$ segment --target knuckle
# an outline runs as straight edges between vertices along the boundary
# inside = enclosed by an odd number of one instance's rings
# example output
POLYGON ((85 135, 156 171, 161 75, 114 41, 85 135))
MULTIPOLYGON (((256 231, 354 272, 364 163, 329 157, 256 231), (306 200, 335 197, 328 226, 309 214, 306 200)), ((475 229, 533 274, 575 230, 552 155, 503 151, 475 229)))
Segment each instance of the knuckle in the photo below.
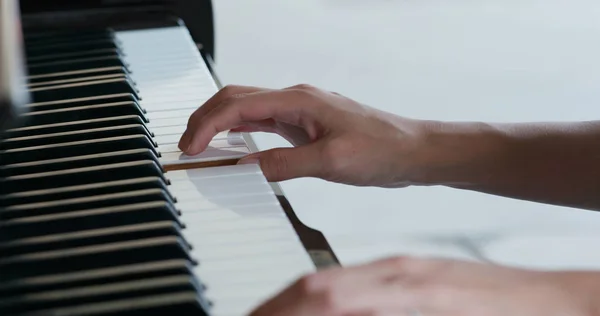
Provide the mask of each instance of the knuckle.
POLYGON ((231 114, 232 112, 237 114, 240 115, 239 110, 238 103, 239 97, 235 95, 233 95, 225 98, 220 102, 219 106, 211 111, 212 112, 207 115, 218 116, 226 116, 231 114))
POLYGON ((312 294, 321 291, 324 285, 325 281, 323 275, 316 273, 314 274, 309 274, 302 277, 298 280, 297 284, 302 294, 312 294))
POLYGON ((235 92, 240 90, 240 86, 230 84, 225 86, 217 93, 223 96, 227 96, 237 93, 235 92))
POLYGON ((324 314, 329 315, 338 315, 343 313, 344 307, 348 304, 345 300, 346 294, 336 290, 335 288, 329 288, 324 290, 321 296, 320 309, 324 314))
POLYGON ((243 87, 234 85, 227 85, 218 92, 216 98, 218 103, 231 102, 244 96, 248 94, 243 92, 243 87))
POLYGON ((317 305, 320 312, 329 315, 337 315, 342 314, 347 303, 346 296, 338 285, 342 276, 342 270, 331 270, 326 272, 320 272, 307 275, 299 279, 297 286, 299 286, 301 295, 304 296, 309 296, 318 297, 317 305))
POLYGON ((404 256, 395 256, 390 258, 384 259, 385 264, 397 267, 398 268, 402 268, 409 264, 411 260, 411 258, 404 256))
POLYGON ((312 85, 304 83, 303 84, 299 84, 292 87, 293 89, 304 90, 317 90, 317 88, 312 85))

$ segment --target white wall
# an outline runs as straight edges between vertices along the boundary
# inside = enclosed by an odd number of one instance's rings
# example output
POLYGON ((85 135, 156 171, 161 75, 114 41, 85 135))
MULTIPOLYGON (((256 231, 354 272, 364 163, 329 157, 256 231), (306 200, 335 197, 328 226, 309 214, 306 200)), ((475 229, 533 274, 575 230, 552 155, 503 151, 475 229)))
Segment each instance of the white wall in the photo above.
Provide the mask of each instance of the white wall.
MULTIPOLYGON (((402 115, 430 119, 507 121, 600 119, 600 0, 460 0, 448 1, 368 0, 215 0, 218 72, 224 83, 278 87, 308 83, 341 93, 375 107, 402 115)), ((470 192, 439 188, 415 188, 392 190, 344 186, 313 179, 299 179, 283 183, 283 187, 299 215, 307 224, 321 230, 328 236, 339 256, 348 264, 400 252, 461 256, 458 252, 411 244, 402 234, 419 233, 436 234, 449 233, 534 234, 559 237, 570 232, 580 235, 597 234, 600 242, 600 214, 519 201, 470 192)), ((521 254, 526 244, 521 236, 520 248, 503 248, 502 256, 494 258, 513 263, 534 264, 521 254)), ((278 136, 256 134, 259 145, 263 149, 289 145, 278 136)), ((548 259, 535 265, 556 266, 558 258, 548 259)), ((588 264, 590 257, 570 263, 588 264)), ((581 253, 588 249, 581 242, 581 253)), ((569 248, 573 249, 573 239, 569 239, 569 248)), ((552 242, 555 248, 559 242, 556 238, 552 242)))

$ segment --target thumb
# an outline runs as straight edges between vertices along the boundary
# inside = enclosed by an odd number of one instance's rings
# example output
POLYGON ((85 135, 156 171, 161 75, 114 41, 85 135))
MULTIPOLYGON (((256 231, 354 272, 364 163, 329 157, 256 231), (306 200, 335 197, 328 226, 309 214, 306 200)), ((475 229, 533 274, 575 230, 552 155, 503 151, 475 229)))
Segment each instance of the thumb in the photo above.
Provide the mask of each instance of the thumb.
POLYGON ((292 148, 276 148, 251 154, 239 160, 237 164, 247 164, 258 163, 262 171, 269 182, 283 181, 295 178, 304 177, 313 177, 319 174, 321 164, 319 160, 320 147, 315 143, 310 144, 292 148))

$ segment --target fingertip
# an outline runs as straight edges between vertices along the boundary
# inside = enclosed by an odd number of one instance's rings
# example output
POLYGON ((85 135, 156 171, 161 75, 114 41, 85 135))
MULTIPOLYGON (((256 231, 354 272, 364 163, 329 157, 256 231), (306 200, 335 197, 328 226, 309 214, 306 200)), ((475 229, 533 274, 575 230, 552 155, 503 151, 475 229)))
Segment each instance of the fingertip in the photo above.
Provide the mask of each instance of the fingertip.
POLYGON ((189 156, 193 156, 199 154, 201 151, 196 144, 195 145, 193 141, 183 150, 182 150, 185 154, 189 156))
POLYGON ((178 147, 181 151, 186 152, 188 149, 190 145, 190 134, 189 130, 186 129, 186 130, 182 135, 178 144, 178 147))
POLYGON ((186 155, 191 156, 197 155, 204 151, 208 146, 210 142, 210 139, 206 140, 205 137, 201 137, 197 135, 191 135, 189 143, 185 148, 186 149, 182 150, 186 155))
POLYGON ((255 154, 255 155, 250 154, 252 155, 248 155, 238 160, 237 164, 239 165, 248 164, 256 164, 260 165, 260 159, 259 155, 255 154))

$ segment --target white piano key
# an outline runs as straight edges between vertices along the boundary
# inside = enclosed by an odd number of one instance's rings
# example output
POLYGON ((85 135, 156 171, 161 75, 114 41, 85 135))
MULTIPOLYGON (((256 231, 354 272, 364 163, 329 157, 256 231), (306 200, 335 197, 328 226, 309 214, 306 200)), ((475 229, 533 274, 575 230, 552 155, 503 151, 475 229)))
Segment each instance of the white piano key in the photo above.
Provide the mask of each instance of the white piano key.
MULTIPOLYGON (((200 262, 200 266, 198 266, 197 271, 208 274, 241 273, 250 273, 253 271, 260 271, 260 270, 270 266, 274 260, 283 264, 292 264, 295 262, 306 262, 307 257, 302 252, 296 251, 292 251, 284 254, 281 254, 275 258, 267 256, 253 256, 246 259, 243 264, 233 261, 221 261, 217 263, 208 261, 204 263, 200 262)), ((193 250, 195 254, 201 250, 193 250)), ((199 253, 200 261, 203 254, 199 253)), ((313 269, 309 263, 309 269, 313 269)))
MULTIPOLYGON (((226 291, 234 286, 242 286, 246 288, 251 288, 252 283, 256 283, 256 277, 247 271, 243 271, 239 273, 228 273, 229 278, 225 279, 220 279, 216 282, 208 276, 208 278, 201 278, 205 275, 211 276, 207 273, 203 273, 202 269, 197 269, 199 278, 206 279, 206 282, 211 284, 210 289, 213 295, 221 291, 226 291)), ((264 273, 263 282, 268 282, 271 284, 277 284, 288 283, 300 277, 303 273, 297 273, 291 274, 288 269, 285 268, 286 266, 275 268, 271 266, 265 268, 269 271, 265 271, 257 270, 260 272, 264 273)), ((273 262, 276 264, 280 262, 273 262)), ((287 261, 286 264, 290 264, 287 261)))
MULTIPOLYGON (((225 151, 231 151, 248 153, 248 148, 244 146, 231 146, 226 138, 224 139, 213 139, 210 143, 208 147, 205 151, 223 151, 223 156, 230 156, 225 151)), ((177 143, 169 143, 163 145, 158 149, 163 153, 180 153, 181 151, 179 148, 177 143)), ((189 157, 194 157, 193 155, 189 157)))
POLYGON ((149 123, 146 125, 150 128, 155 129, 162 127, 182 127, 185 129, 189 120, 189 113, 188 116, 177 117, 169 118, 165 118, 151 119, 149 123))
MULTIPOLYGON (((176 183, 171 185, 169 189, 173 194, 174 196, 193 195, 199 195, 208 198, 212 198, 243 194, 259 194, 263 193, 270 194, 270 192, 268 184, 262 185, 253 182, 237 183, 225 186, 213 185, 213 181, 207 181, 205 185, 201 186, 190 183, 176 183)), ((214 180, 220 180, 219 178, 214 180)))
POLYGON ((146 116, 150 121, 151 124, 154 121, 166 119, 178 118, 185 118, 187 122, 187 120, 194 112, 197 108, 192 107, 185 109, 175 109, 169 110, 165 108, 163 111, 147 111, 146 116))
MULTIPOLYGON (((196 98, 189 100, 173 100, 169 102, 160 102, 152 103, 152 100, 141 100, 139 103, 148 113, 151 116, 155 112, 186 111, 194 111, 198 109, 209 97, 207 95, 206 99, 196 98)), ((161 113, 159 114, 154 114, 163 117, 165 117, 166 114, 161 113)))
POLYGON ((148 128, 157 136, 172 135, 176 135, 181 136, 185 131, 187 127, 187 124, 176 125, 159 127, 154 126, 151 124, 147 124, 148 128))
POLYGON ((237 165, 196 169, 184 170, 170 171, 166 173, 166 176, 169 180, 174 181, 184 179, 203 179, 223 177, 241 176, 248 174, 255 174, 265 179, 259 166, 255 164, 245 164, 243 165, 237 165))
MULTIPOLYGON (((197 221, 200 216, 203 221, 211 221, 211 224, 221 225, 221 227, 225 227, 229 225, 234 225, 234 222, 245 221, 254 230, 255 226, 264 224, 270 227, 270 222, 259 223, 264 219, 285 219, 286 215, 281 210, 277 204, 271 203, 272 204, 267 204, 247 206, 245 205, 230 206, 226 208, 205 209, 193 210, 185 210, 185 215, 182 215, 182 219, 185 220, 197 221)), ((217 230, 212 233, 230 231, 211 227, 217 230)), ((194 229, 205 229, 201 226, 194 226, 194 229)), ((286 222, 279 222, 278 225, 282 225, 286 222)))
POLYGON ((181 137, 182 133, 164 135, 156 134, 155 130, 151 129, 155 134, 154 140, 155 140, 158 145, 170 144, 174 144, 178 143, 181 137))
MULTIPOLYGON (((262 218, 248 217, 232 212, 224 214, 218 214, 219 218, 216 220, 206 220, 207 214, 216 214, 213 212, 192 212, 181 215, 181 221, 190 226, 194 225, 194 228, 201 229, 206 233, 226 232, 237 233, 244 231, 249 231, 276 228, 287 224, 285 217, 265 217, 261 215, 262 218), (221 219, 225 217, 229 218, 221 219)), ((268 208, 263 209, 268 210, 268 208)))
POLYGON ((225 149, 213 148, 209 148, 200 154, 193 156, 188 156, 180 152, 170 152, 162 153, 162 157, 159 158, 159 162, 163 165, 174 165, 190 163, 195 163, 216 161, 230 159, 240 159, 250 153, 249 148, 242 146, 237 147, 229 147, 225 149))
MULTIPOLYGON (((236 244, 230 244, 226 247, 217 245, 213 247, 198 248, 197 253, 199 257, 198 260, 213 261, 239 260, 245 257, 251 257, 263 255, 269 255, 284 254, 292 251, 299 241, 291 239, 284 239, 282 240, 278 240, 267 243, 255 243, 247 242, 236 244)), ((193 250, 191 255, 194 255, 193 250)))
POLYGON ((183 52, 177 51, 173 51, 169 52, 165 51, 166 52, 157 52, 150 55, 138 54, 133 52, 127 55, 132 58, 135 58, 136 62, 135 67, 147 66, 151 64, 155 64, 158 63, 162 64, 169 63, 183 63, 198 62, 198 59, 183 52), (170 58, 167 60, 163 59, 167 56, 170 58))
POLYGON ((187 194, 180 194, 177 198, 179 202, 176 207, 184 213, 199 211, 206 209, 225 208, 237 206, 272 204, 278 203, 278 201, 274 195, 269 193, 257 194, 246 194, 235 196, 228 196, 208 198, 202 196, 196 192, 190 192, 187 194))
MULTIPOLYGON (((164 101, 168 102, 174 99, 177 99, 194 97, 196 98, 205 96, 210 94, 210 90, 199 86, 195 84, 187 86, 183 85, 183 84, 171 87, 164 87, 162 83, 159 88, 163 91, 159 91, 153 87, 147 87, 146 90, 154 90, 154 92, 147 93, 143 93, 142 97, 146 99, 152 99, 153 101, 160 102, 164 101)), ((152 86, 159 86, 157 84, 152 86)), ((201 104, 198 104, 199 107, 201 104)))
MULTIPOLYGON (((173 144, 178 144, 179 141, 183 133, 162 134, 164 132, 162 131, 158 131, 149 127, 155 134, 154 140, 160 145, 173 144)), ((218 134, 213 138, 216 140, 226 140, 229 142, 226 132, 218 134)))
POLYGON ((198 229, 194 229, 194 225, 191 225, 182 231, 187 240, 194 241, 192 246, 200 252, 207 248, 216 246, 225 247, 230 244, 249 243, 263 243, 271 241, 289 239, 290 237, 291 227, 278 227, 274 229, 256 231, 246 232, 242 236, 238 234, 224 233, 221 234, 217 233, 211 234, 211 238, 203 238, 204 232, 198 229))
MULTIPOLYGON (((171 126, 156 128, 148 124, 148 128, 154 133, 155 137, 154 136, 155 141, 159 144, 177 144, 182 136, 186 129, 186 126, 171 126)), ((240 133, 231 133, 228 131, 223 131, 214 136, 212 140, 220 140, 227 141, 227 144, 233 146, 241 146, 245 145, 245 142, 241 143, 240 138, 243 140, 240 133)))
POLYGON ((243 139, 243 134, 238 132, 228 132, 227 137, 228 144, 232 146, 247 146, 247 144, 244 138, 243 139))
POLYGON ((271 192, 271 188, 266 180, 258 174, 245 174, 237 176, 213 178, 209 180, 191 178, 174 180, 169 188, 172 192, 177 193, 184 191, 194 190, 200 192, 233 191, 233 188, 239 187, 240 188, 248 187, 248 189, 252 189, 259 188, 268 192, 269 194, 271 192))
MULTIPOLYGON (((174 100, 179 100, 184 99, 188 100, 201 98, 201 97, 209 94, 208 90, 204 91, 198 91, 197 88, 189 88, 180 86, 180 87, 170 89, 160 93, 139 93, 143 99, 152 100, 153 103, 160 103, 164 102, 168 103, 174 100)), ((167 88, 161 87, 159 89, 165 89, 167 88)), ((203 104, 197 104, 198 107, 203 104)))

